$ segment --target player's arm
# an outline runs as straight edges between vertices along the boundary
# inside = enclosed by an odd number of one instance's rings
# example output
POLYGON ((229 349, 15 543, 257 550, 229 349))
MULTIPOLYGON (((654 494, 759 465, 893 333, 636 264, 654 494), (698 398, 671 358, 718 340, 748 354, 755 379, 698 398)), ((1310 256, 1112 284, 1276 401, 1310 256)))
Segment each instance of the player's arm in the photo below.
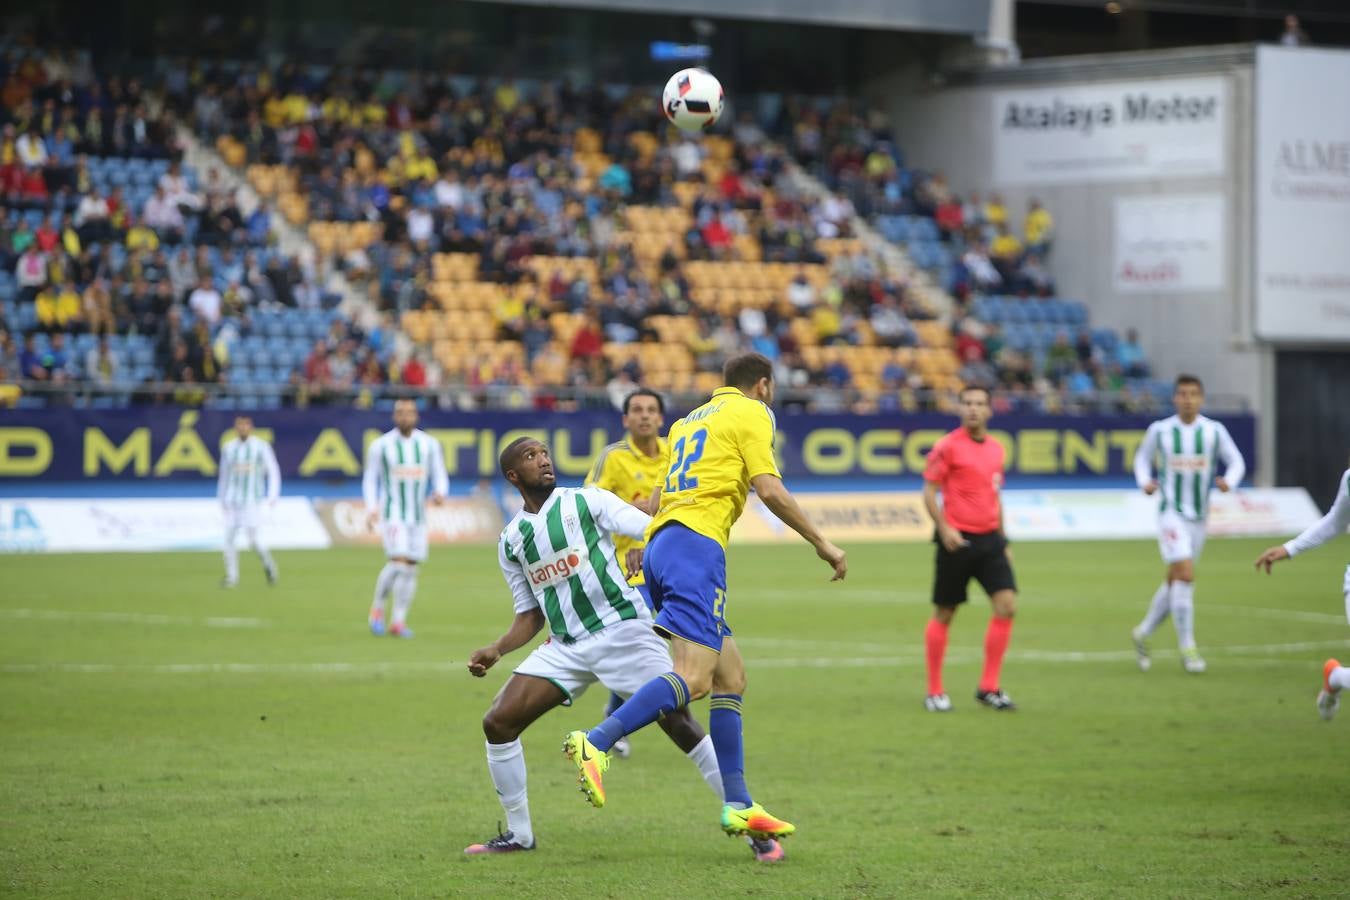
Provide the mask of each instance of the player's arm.
POLYGON ((954 552, 967 543, 961 533, 947 521, 938 503, 938 496, 942 489, 942 483, 948 474, 950 466, 946 439, 941 439, 931 448, 927 456, 924 473, 924 491, 923 496, 925 509, 933 522, 940 542, 950 552, 954 552))
POLYGON ((226 483, 228 475, 228 465, 227 460, 231 444, 227 444, 222 450, 218 474, 217 495, 217 500, 223 504, 225 497, 226 483))
POLYGON ((433 440, 429 463, 431 471, 432 489, 431 501, 433 505, 440 505, 448 495, 448 475, 442 445, 438 440, 433 440))
POLYGON ((847 572, 846 552, 826 539, 813 524, 776 474, 761 473, 750 480, 757 495, 767 508, 786 525, 794 530, 815 548, 818 557, 830 565, 834 572, 831 581, 845 579, 847 572))
POLYGON ((499 565, 513 597, 515 616, 509 629, 494 642, 473 652, 467 665, 469 672, 476 677, 481 677, 504 656, 523 646, 535 637, 544 626, 546 619, 528 585, 528 581, 520 564, 507 556, 506 545, 503 540, 499 545, 499 565))
POLYGON ((281 484, 281 476, 277 459, 271 445, 263 441, 264 451, 263 459, 267 477, 267 500, 269 504, 275 504, 280 496, 281 484))
POLYGON ((1264 568, 1268 574, 1274 563, 1316 548, 1346 531, 1350 526, 1350 469, 1342 475, 1340 488, 1332 507, 1322 519, 1285 544, 1272 547, 1263 552, 1255 564, 1258 570, 1264 568))
POLYGON ((584 488, 582 494, 593 514, 598 525, 607 532, 639 540, 643 538, 652 518, 640 508, 623 500, 612 492, 598 488, 584 488))
POLYGON ((744 419, 738 434, 738 443, 751 486, 764 504, 777 518, 804 538, 816 551, 817 556, 833 569, 832 581, 845 579, 847 572, 846 553, 824 537, 805 514, 783 483, 774 456, 773 447, 775 424, 771 411, 765 405, 762 409, 762 417, 757 414, 744 419))
POLYGON ((380 445, 378 441, 373 441, 367 450, 362 483, 362 494, 365 507, 367 528, 372 530, 379 517, 380 445))
POLYGON ((1134 460, 1134 473, 1137 486, 1147 495, 1151 495, 1157 491, 1158 483, 1154 477, 1153 466, 1160 433, 1158 423, 1154 423, 1149 426, 1143 439, 1136 449, 1134 460))
POLYGON ((1245 474, 1245 460, 1225 426, 1221 423, 1216 423, 1216 429, 1218 441, 1218 457, 1225 465, 1225 473, 1216 480, 1216 486, 1223 492, 1227 492, 1240 484, 1245 474))

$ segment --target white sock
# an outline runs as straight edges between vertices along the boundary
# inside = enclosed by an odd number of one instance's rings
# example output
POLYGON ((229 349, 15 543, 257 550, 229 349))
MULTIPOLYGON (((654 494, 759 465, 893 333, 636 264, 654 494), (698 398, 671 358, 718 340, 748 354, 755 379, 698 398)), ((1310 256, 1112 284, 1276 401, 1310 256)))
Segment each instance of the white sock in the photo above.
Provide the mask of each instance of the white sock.
POLYGON ((404 624, 409 610, 412 604, 417 584, 417 568, 415 564, 403 563, 403 575, 394 584, 394 604, 391 624, 396 626, 404 624))
POLYGON ((1328 682, 1334 692, 1350 688, 1350 667, 1341 666, 1332 670, 1328 678, 1328 682))
POLYGON ((527 799, 527 773, 521 741, 517 739, 505 744, 486 743, 486 748, 489 773, 506 816, 508 830, 512 832, 516 841, 525 846, 533 845, 534 840, 527 799))
POLYGON ((256 528, 247 529, 247 535, 251 545, 262 561, 265 569, 269 572, 275 573, 276 570, 274 561, 269 550, 261 541, 259 537, 259 530, 256 528))
POLYGON ((720 804, 724 801, 724 793, 722 781, 714 747, 710 735, 706 735, 686 756, 696 765, 705 781, 714 792, 720 804))
POLYGON ((226 580, 233 583, 238 581, 238 554, 236 543, 238 528, 232 527, 226 529, 223 551, 225 564, 226 580))
POLYGON ((1193 600, 1194 586, 1192 582, 1174 581, 1171 587, 1171 610, 1175 629, 1177 634, 1179 647, 1182 651, 1195 649, 1193 600))
POLYGON ((396 580, 402 574, 401 564, 389 560, 378 575, 371 609, 372 613, 377 611, 382 614, 385 607, 385 601, 391 590, 396 580))
POLYGON ((1144 618, 1136 629, 1140 637, 1147 637, 1155 631, 1169 615, 1171 602, 1170 593, 1170 585, 1165 581, 1160 584, 1151 601, 1150 606, 1144 618))

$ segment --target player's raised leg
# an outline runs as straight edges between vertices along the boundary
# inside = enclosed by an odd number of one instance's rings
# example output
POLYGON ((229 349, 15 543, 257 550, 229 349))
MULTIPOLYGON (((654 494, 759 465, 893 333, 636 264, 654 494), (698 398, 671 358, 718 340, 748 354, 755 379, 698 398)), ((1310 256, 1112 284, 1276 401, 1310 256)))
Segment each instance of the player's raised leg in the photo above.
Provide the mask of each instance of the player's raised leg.
POLYGON ((535 849, 536 844, 528 805, 526 765, 520 735, 528 726, 545 713, 566 701, 568 696, 550 680, 529 675, 514 674, 504 685, 483 720, 489 774, 506 817, 506 831, 484 842, 469 845, 464 852, 469 855, 500 853, 535 849))
POLYGON ((1333 718, 1339 708, 1339 693, 1343 690, 1350 688, 1350 667, 1342 666, 1335 658, 1326 660, 1324 665, 1322 686, 1317 697, 1317 707, 1320 715, 1325 721, 1333 718))

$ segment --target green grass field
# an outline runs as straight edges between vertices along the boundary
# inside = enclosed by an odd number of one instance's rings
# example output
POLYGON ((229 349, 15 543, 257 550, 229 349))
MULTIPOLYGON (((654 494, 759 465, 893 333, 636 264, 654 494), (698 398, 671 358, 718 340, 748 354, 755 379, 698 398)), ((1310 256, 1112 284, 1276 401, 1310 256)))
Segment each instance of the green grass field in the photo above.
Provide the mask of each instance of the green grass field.
POLYGON ((371 550, 279 554, 284 581, 270 590, 248 555, 241 589, 221 592, 214 554, 12 557, 0 560, 0 894, 39 897, 734 897, 1347 895, 1350 888, 1350 716, 1325 724, 1312 705, 1323 659, 1350 649, 1339 590, 1345 553, 1332 548, 1258 577, 1249 562, 1266 542, 1214 541, 1206 550, 1197 597, 1197 631, 1211 670, 1198 678, 1181 672, 1169 624, 1158 636, 1154 671, 1137 672, 1127 640, 1161 573, 1152 543, 1017 545, 1023 599, 1003 682, 1022 710, 998 715, 972 702, 988 605, 979 600, 957 617, 947 678, 957 709, 946 717, 924 713, 921 643, 932 547, 855 546, 848 583, 831 586, 806 547, 734 548, 728 610, 748 660, 747 774, 756 798, 799 825, 784 866, 763 866, 717 829, 717 805, 693 768, 655 728, 636 736, 634 758, 613 764, 605 810, 586 807, 557 748, 565 731, 599 721, 600 691, 541 720, 526 737, 537 852, 466 860, 462 846, 493 834, 501 813, 486 773, 479 719, 511 666, 474 681, 462 668, 468 652, 499 635, 512 613, 490 548, 434 549, 413 613, 416 641, 371 638, 363 622, 379 555, 371 550))

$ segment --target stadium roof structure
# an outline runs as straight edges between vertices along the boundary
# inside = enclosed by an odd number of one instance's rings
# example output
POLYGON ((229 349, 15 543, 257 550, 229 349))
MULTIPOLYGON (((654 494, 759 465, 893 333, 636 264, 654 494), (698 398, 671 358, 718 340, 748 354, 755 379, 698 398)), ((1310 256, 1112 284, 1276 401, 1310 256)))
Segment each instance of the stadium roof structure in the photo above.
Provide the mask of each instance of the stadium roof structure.
POLYGON ((675 13, 691 16, 784 22, 884 30, 929 32, 955 34, 983 34, 988 28, 992 0, 832 0, 828 4, 815 0, 684 0, 675 8, 662 0, 475 0, 480 2, 567 8, 611 10, 617 12, 668 15, 675 13))

